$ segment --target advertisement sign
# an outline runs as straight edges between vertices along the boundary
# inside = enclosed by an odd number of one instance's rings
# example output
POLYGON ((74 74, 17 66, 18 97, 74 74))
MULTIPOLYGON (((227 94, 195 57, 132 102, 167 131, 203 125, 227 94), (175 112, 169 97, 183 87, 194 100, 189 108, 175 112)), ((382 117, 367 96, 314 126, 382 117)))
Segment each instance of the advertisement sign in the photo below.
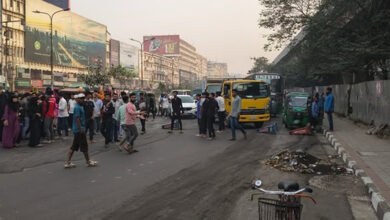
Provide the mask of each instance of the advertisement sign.
POLYGON ((57 6, 63 9, 71 8, 70 7, 70 0, 43 0, 45 1, 52 4, 57 6))
POLYGON ((20 79, 16 81, 16 86, 19 88, 25 88, 30 87, 31 83, 30 80, 26 79, 20 79))
MULTIPOLYGON (((80 16, 71 12, 62 12, 56 14, 53 23, 53 40, 54 62, 55 65, 79 68, 85 68, 99 60, 105 60, 106 54, 106 26, 100 24, 80 16)), ((51 14, 61 9, 53 5, 40 0, 27 0, 26 4, 25 49, 25 61, 44 64, 50 64, 50 55, 51 49, 50 42, 50 17, 46 13, 51 14), (38 11, 42 13, 34 13, 38 11)))
POLYGON ((138 69, 139 53, 138 54, 139 49, 135 46, 120 42, 120 65, 127 68, 138 69))
POLYGON ((43 87, 43 81, 41 80, 31 80, 31 86, 34 87, 43 87))
POLYGON ((180 36, 178 35, 168 35, 166 36, 145 36, 144 39, 144 50, 147 52, 155 53, 161 55, 179 56, 180 54, 180 36))
POLYGON ((119 66, 119 58, 120 42, 116 40, 112 39, 110 41, 110 63, 112 67, 116 67, 119 66))

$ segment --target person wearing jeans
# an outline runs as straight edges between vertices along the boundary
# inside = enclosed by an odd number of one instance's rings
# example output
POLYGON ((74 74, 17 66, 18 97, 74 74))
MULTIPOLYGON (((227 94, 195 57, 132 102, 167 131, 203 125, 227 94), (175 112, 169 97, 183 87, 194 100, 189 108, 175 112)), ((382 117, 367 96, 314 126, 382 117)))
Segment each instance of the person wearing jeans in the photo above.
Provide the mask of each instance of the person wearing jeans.
POLYGON ((334 129, 333 121, 334 103, 334 97, 332 93, 332 88, 330 87, 328 87, 326 91, 327 97, 326 95, 325 104, 325 108, 324 110, 328 117, 329 127, 329 131, 331 131, 331 133, 334 129))
POLYGON ((216 100, 218 104, 218 117, 219 127, 218 132, 223 132, 225 129, 225 119, 226 115, 224 99, 221 95, 221 92, 217 92, 216 94, 217 96, 216 100))
POLYGON ((101 112, 103 105, 103 103, 101 99, 99 98, 97 93, 94 93, 93 97, 94 107, 94 129, 95 127, 97 134, 100 130, 101 126, 101 112))
POLYGON ((231 110, 229 117, 230 124, 232 135, 231 141, 235 141, 236 140, 236 136, 235 129, 239 129, 243 133, 245 140, 247 137, 246 131, 243 128, 239 123, 239 116, 241 109, 241 99, 237 94, 237 90, 233 89, 232 93, 233 97, 232 105, 231 110))
POLYGON ((47 139, 46 143, 50 144, 54 138, 53 123, 55 115, 54 110, 55 112, 55 102, 56 102, 55 98, 51 97, 53 93, 51 90, 51 89, 46 91, 46 99, 43 106, 44 111, 45 115, 44 122, 44 126, 45 136, 47 139))

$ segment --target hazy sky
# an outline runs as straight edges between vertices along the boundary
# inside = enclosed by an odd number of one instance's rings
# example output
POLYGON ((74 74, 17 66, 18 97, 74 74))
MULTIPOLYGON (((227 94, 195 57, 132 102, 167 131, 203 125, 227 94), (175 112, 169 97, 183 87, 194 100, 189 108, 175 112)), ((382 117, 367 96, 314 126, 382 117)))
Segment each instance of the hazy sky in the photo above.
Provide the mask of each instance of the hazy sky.
POLYGON ((229 73, 240 74, 245 73, 251 68, 253 63, 249 57, 265 56, 271 60, 280 52, 265 53, 262 48, 265 42, 263 35, 265 31, 259 29, 257 25, 258 17, 260 6, 257 0, 108 0, 72 0, 71 5, 72 11, 81 15, 99 22, 106 25, 113 38, 126 42, 131 43, 128 38, 132 37, 141 40, 143 35, 155 35, 178 34, 185 40, 197 48, 197 51, 209 60, 228 63, 229 73))

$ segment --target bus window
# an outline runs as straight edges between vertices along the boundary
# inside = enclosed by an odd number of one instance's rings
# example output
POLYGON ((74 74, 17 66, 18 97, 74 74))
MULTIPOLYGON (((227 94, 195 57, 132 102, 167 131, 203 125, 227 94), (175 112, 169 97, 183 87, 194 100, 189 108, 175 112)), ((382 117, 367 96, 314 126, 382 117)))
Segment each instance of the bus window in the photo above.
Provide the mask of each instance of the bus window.
POLYGON ((229 84, 225 84, 224 87, 224 97, 226 98, 230 98, 230 85, 229 84))

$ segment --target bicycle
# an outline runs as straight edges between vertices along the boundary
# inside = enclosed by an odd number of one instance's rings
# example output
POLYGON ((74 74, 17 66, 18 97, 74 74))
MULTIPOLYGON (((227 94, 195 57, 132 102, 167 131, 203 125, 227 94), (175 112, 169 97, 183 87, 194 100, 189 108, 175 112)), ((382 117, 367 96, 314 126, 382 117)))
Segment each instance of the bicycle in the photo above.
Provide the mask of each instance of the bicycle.
POLYGON ((316 203, 315 199, 307 193, 312 193, 313 191, 311 188, 307 187, 300 189, 299 184, 291 181, 281 182, 278 184, 278 188, 284 191, 278 191, 266 190, 260 187, 263 185, 261 180, 253 180, 251 186, 252 190, 258 190, 262 193, 255 193, 251 195, 252 202, 255 195, 261 195, 265 194, 272 195, 277 195, 280 199, 258 198, 258 204, 259 220, 300 220, 302 210, 303 206, 301 202, 301 198, 308 198, 312 200, 315 205, 316 203))

